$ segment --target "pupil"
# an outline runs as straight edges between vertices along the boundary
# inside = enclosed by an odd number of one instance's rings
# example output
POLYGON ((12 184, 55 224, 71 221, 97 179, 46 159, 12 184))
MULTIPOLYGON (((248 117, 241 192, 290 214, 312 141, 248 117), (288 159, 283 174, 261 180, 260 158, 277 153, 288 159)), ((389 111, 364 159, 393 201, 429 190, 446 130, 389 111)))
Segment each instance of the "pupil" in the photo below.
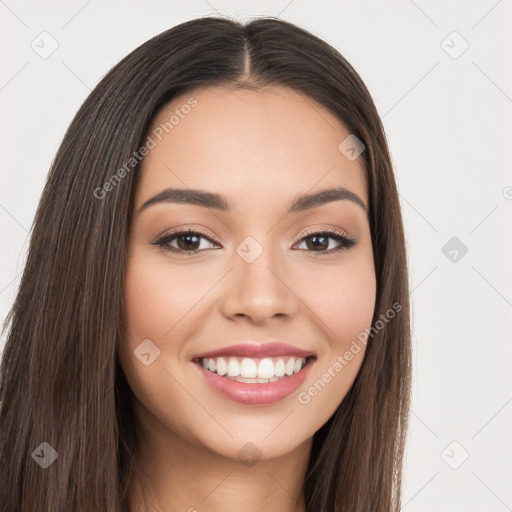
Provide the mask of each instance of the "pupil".
POLYGON ((328 245, 328 242, 326 247, 325 245, 327 240, 329 238, 325 236, 315 235, 310 238, 312 246, 317 248, 320 246, 325 246, 325 247, 320 247, 326 249, 328 245), (319 243, 317 241, 315 241, 319 239, 323 241, 319 243))
POLYGON ((186 245, 192 243, 192 244, 197 245, 198 241, 198 237, 195 235, 183 235, 178 238, 178 246, 183 250, 194 250, 198 248, 196 247, 190 247, 186 245), (186 240, 185 244, 180 243, 182 240, 186 240), (191 239, 196 239, 192 242, 191 239))

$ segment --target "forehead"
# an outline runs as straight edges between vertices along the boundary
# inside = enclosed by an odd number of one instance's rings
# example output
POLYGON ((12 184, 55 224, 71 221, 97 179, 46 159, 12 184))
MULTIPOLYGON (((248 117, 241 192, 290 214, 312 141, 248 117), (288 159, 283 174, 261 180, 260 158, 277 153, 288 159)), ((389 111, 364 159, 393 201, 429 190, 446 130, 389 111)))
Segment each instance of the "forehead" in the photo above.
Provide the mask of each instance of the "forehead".
POLYGON ((288 201, 297 194, 333 186, 342 186, 357 194, 368 207, 364 169, 361 157, 351 162, 339 151, 338 146, 350 133, 346 126, 331 112, 310 98, 285 87, 272 86, 257 90, 231 89, 216 87, 195 90, 176 97, 162 109, 153 121, 148 134, 156 144, 143 159, 136 203, 140 205, 145 199, 165 188, 198 188, 227 195, 236 209, 242 208, 251 198, 288 201))

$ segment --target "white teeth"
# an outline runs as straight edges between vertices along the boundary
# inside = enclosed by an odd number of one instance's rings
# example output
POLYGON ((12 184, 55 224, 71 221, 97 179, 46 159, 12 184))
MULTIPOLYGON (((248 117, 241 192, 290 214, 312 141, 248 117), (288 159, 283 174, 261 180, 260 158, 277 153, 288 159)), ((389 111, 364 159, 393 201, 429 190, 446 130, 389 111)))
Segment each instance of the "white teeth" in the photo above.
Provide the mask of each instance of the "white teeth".
POLYGON ((265 358, 260 361, 260 362, 258 366, 258 377, 267 379, 275 377, 274 376, 274 365, 271 358, 265 358))
POLYGON ((219 357, 218 359, 217 357, 217 371, 218 375, 223 376, 227 374, 228 370, 228 366, 224 358, 223 357, 219 357))
MULTIPOLYGON (((285 364, 283 360, 284 359, 279 359, 275 364, 274 370, 275 374, 275 376, 280 377, 284 376, 285 372, 285 364)), ((291 361, 294 359, 292 358, 289 360, 291 361)))
POLYGON ((240 376, 240 365, 236 359, 234 358, 230 358, 228 364, 227 375, 237 377, 235 376, 240 376))
POLYGON ((244 358, 240 366, 240 376, 246 378, 253 378, 257 377, 258 373, 258 369, 256 364, 254 360, 249 358, 244 358))
POLYGON ((268 378, 245 378, 240 376, 238 377, 226 377, 231 380, 235 380, 239 382, 248 383, 265 383, 274 382, 281 379, 278 378, 280 377, 275 377, 267 379, 268 378))
POLYGON ((285 369, 285 371, 286 375, 291 376, 294 372, 294 362, 295 364, 294 358, 290 358, 286 364, 285 369))
POLYGON ((221 376, 242 382, 273 382, 287 376, 291 376, 299 371, 306 365, 306 358, 284 357, 265 358, 260 359, 229 357, 230 358, 219 357, 215 358, 205 358, 199 361, 204 368, 221 376))
POLYGON ((234 377, 233 380, 235 380, 239 382, 248 383, 268 383, 269 379, 263 378, 247 378, 240 376, 238 377, 234 377))

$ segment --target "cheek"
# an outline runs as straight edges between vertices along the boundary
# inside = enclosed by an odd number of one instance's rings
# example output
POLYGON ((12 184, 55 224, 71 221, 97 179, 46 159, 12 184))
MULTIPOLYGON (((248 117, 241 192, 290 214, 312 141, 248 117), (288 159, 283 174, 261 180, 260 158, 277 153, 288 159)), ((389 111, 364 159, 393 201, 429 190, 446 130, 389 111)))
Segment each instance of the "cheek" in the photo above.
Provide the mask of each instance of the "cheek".
POLYGON ((301 284, 305 301, 319 320, 315 323, 323 329, 323 336, 328 340, 332 351, 338 351, 343 350, 360 334, 370 327, 374 312, 376 296, 376 281, 373 264, 373 260, 366 259, 355 262, 345 266, 341 266, 316 272, 314 280, 308 279, 303 280, 301 284))
POLYGON ((365 329, 370 328, 374 312, 376 296, 376 280, 373 272, 373 268, 364 271, 351 273, 343 282, 344 283, 343 290, 339 291, 336 300, 336 306, 331 310, 333 319, 329 318, 334 330, 337 334, 337 339, 341 349, 348 343, 356 339, 365 329))
POLYGON ((124 296, 125 296, 126 324, 129 340, 150 338, 158 343, 163 342, 177 323, 188 313, 199 300, 204 293, 206 285, 204 278, 196 273, 178 270, 170 271, 166 261, 157 261, 153 258, 145 256, 141 251, 138 255, 135 251, 129 262, 127 270, 124 296))
POLYGON ((148 338, 156 340, 160 338, 164 332, 172 327, 172 318, 176 304, 172 303, 171 289, 167 284, 163 275, 158 279, 156 269, 143 265, 134 264, 127 274, 125 293, 126 326, 130 340, 148 338))
POLYGON ((179 345, 165 343, 166 335, 185 313, 183 304, 181 284, 176 281, 180 275, 170 276, 168 271, 136 247, 129 253, 124 290, 124 317, 122 342, 118 348, 121 364, 132 389, 141 402, 148 403, 152 400, 151 390, 159 389, 165 376, 161 370, 169 365, 169 360, 175 359, 177 353, 180 349, 179 345), (150 365, 144 366, 138 358, 138 354, 149 352, 155 359, 150 365), (150 340, 146 345, 141 344, 146 340, 150 340), (140 347, 145 347, 143 352, 140 347))
POLYGON ((307 288, 308 305, 318 318, 315 324, 322 329, 322 336, 325 341, 311 377, 298 396, 298 402, 315 418, 315 428, 318 428, 326 422, 344 399, 358 374, 364 357, 366 333, 370 329, 374 312, 376 296, 376 280, 371 254, 365 258, 351 260, 350 264, 315 274, 315 280, 308 285, 304 284, 307 288))
POLYGON ((172 401, 175 410, 186 410, 190 396, 181 392, 181 387, 172 376, 177 368, 173 366, 178 358, 183 344, 175 333, 181 326, 174 328, 191 308, 188 302, 196 302, 201 293, 198 277, 187 276, 185 272, 170 272, 166 261, 155 261, 151 254, 147 255, 144 250, 134 249, 129 255, 124 288, 125 310, 123 341, 118 348, 121 365, 131 388, 138 400, 139 412, 146 422, 150 416, 155 415, 162 424, 178 428, 175 418, 169 411, 168 404, 172 401), (150 352, 150 360, 158 353, 151 363, 146 366, 139 358, 142 345, 145 352, 150 352), (168 343, 172 334, 174 343, 168 343), (187 290, 192 292, 187 299, 187 290), (145 340, 150 340, 153 344, 148 344, 145 340))

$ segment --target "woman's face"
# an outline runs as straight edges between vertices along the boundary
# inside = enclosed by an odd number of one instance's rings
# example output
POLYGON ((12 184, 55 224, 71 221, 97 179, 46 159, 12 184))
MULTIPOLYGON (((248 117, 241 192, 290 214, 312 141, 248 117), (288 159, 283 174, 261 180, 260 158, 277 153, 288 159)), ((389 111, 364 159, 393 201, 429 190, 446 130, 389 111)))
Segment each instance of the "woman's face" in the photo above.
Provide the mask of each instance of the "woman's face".
POLYGON ((122 366, 136 398, 136 414, 144 430, 233 459, 248 455, 271 459, 287 453, 310 439, 330 417, 345 397, 357 374, 364 356, 364 345, 356 340, 370 326, 375 306, 376 284, 367 211, 368 201, 362 159, 338 147, 351 133, 333 114, 311 99, 282 86, 256 91, 207 88, 177 97, 159 113, 150 130, 149 154, 144 158, 136 194, 130 235, 125 290, 125 339, 119 350, 122 366), (345 189, 362 201, 334 196, 301 201, 288 211, 299 197, 333 189, 345 189), (222 357, 196 358, 241 343, 242 348, 228 348, 222 357), (256 383, 236 381, 237 373, 247 379, 268 379, 256 383), (300 356, 312 355, 302 371, 300 356), (199 201, 192 191, 210 194, 199 201), (274 340, 288 346, 269 345, 274 340), (175 188, 185 193, 172 195, 175 188))

